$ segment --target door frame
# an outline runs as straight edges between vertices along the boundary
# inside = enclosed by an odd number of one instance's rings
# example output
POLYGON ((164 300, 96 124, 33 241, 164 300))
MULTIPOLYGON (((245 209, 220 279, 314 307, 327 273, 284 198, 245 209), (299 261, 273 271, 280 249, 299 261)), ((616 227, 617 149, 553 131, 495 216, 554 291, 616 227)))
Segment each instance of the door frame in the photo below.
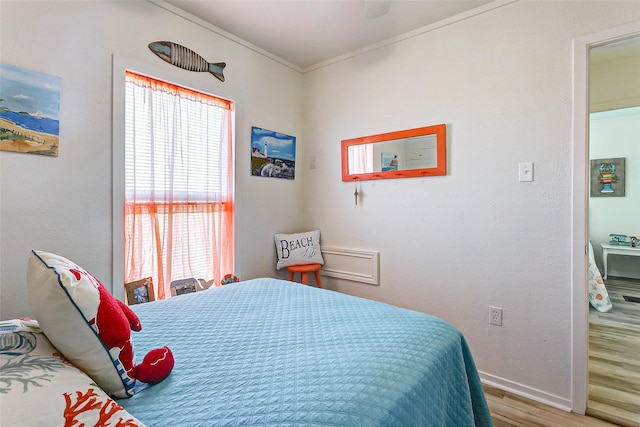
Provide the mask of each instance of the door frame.
POLYGON ((591 48, 626 39, 640 36, 640 21, 632 23, 576 38, 573 42, 573 122, 572 145, 572 228, 571 232, 572 332, 572 378, 571 391, 572 411, 581 414, 585 414, 588 398, 588 315, 589 311, 587 271, 588 218, 589 198, 588 188, 589 140, 589 52, 591 48))

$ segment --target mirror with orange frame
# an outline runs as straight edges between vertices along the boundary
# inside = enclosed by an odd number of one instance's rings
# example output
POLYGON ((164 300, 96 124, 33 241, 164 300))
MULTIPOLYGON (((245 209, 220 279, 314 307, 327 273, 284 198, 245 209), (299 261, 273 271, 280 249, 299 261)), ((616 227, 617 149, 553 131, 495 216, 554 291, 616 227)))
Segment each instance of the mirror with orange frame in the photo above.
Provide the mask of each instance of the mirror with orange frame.
POLYGON ((342 152, 342 181, 348 181, 401 178, 446 175, 446 124, 440 124, 430 126, 343 140, 341 148, 342 152))

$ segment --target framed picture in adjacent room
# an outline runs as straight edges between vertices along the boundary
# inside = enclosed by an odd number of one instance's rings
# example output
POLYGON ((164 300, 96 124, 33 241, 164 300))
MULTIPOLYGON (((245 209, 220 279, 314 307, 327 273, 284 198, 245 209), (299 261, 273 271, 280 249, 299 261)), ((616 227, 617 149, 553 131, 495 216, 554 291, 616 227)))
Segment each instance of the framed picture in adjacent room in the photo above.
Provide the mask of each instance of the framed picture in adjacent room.
POLYGON ((590 162, 590 193, 591 197, 625 197, 625 158, 605 158, 603 159, 592 159, 590 162))

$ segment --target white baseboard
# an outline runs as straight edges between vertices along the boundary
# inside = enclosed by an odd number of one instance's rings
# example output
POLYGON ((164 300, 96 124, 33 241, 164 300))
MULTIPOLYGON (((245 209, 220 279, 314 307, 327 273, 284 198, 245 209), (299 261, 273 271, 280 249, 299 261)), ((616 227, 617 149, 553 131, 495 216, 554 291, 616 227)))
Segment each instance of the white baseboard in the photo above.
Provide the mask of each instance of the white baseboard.
POLYGON ((480 371, 480 376, 482 383, 520 396, 567 412, 572 412, 571 407, 571 400, 545 392, 495 376, 481 372, 480 371))

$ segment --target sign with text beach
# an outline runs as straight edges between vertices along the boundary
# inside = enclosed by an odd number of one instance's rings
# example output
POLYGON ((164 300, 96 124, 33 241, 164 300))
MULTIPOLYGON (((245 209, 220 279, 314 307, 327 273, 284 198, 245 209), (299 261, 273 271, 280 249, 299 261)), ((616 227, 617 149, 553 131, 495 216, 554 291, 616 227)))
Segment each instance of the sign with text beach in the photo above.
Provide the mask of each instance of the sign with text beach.
POLYGON ((6 64, 0 62, 0 150, 54 156, 58 156, 59 134, 59 117, 61 78, 59 77, 6 64))

